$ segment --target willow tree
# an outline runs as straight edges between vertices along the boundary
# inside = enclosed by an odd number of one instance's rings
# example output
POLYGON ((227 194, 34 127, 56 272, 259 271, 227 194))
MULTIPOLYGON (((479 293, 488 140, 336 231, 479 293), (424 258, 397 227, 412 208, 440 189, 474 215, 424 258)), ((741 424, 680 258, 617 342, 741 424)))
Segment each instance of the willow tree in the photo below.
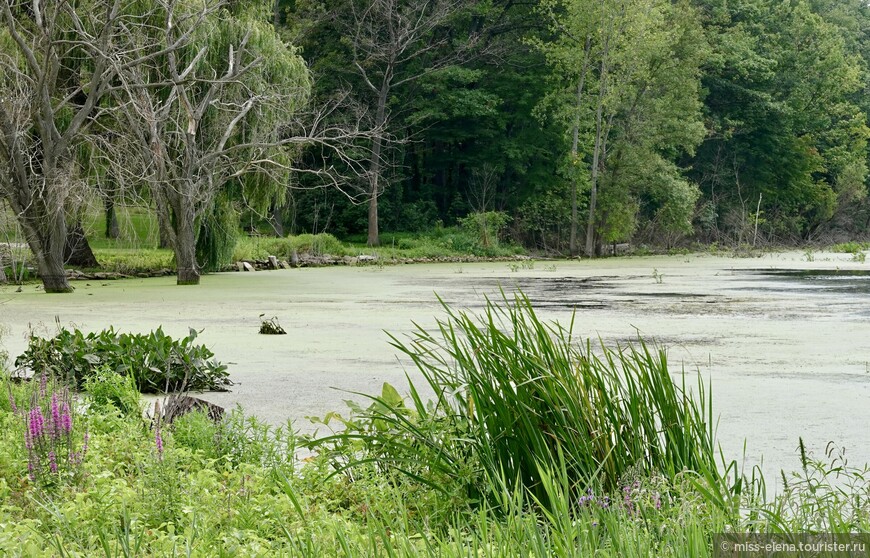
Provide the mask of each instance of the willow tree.
POLYGON ((117 97, 125 115, 129 145, 119 146, 117 161, 125 161, 124 153, 137 153, 136 163, 123 162, 117 170, 145 178, 155 199, 165 202, 171 215, 170 243, 175 252, 178 284, 199 284, 200 268, 196 256, 197 236, 205 220, 212 238, 221 222, 213 217, 226 214, 226 198, 232 188, 241 196, 259 198, 282 195, 290 167, 289 124, 307 101, 310 89, 308 70, 293 48, 282 41, 270 23, 270 4, 256 1, 224 3, 210 0, 205 18, 196 2, 171 2, 164 5, 165 15, 153 19, 148 43, 152 56, 148 63, 120 73, 125 90, 117 97))
MULTIPOLYGON (((106 2, 50 2, 5 0, 0 7, 0 171, 0 195, 8 201, 20 224, 28 245, 34 256, 46 292, 68 292, 72 290, 64 273, 64 250, 68 236, 67 216, 81 205, 82 179, 76 152, 86 139, 89 126, 108 92, 117 73, 117 61, 124 42, 116 40, 124 27, 135 27, 121 0, 106 2)), ((131 50, 128 60, 135 63, 138 56, 131 50)))

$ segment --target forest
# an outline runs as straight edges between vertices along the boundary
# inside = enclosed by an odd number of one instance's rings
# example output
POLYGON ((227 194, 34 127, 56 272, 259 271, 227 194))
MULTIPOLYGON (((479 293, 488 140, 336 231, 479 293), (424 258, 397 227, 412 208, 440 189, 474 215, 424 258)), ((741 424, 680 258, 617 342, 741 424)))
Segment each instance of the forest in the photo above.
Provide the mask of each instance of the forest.
POLYGON ((334 0, 110 2, 91 0, 43 5, 10 0, 4 3, 0 36, 0 195, 7 214, 14 215, 48 290, 66 290, 62 267, 93 232, 81 229, 84 213, 104 212, 106 236, 118 235, 116 207, 137 207, 158 221, 160 247, 173 249, 179 283, 197 283, 200 272, 226 264, 239 233, 272 234, 327 233, 377 246, 383 232, 425 232, 473 221, 530 251, 595 257, 624 242, 670 248, 682 243, 756 246, 842 241, 866 237, 870 222, 867 199, 867 73, 869 7, 860 0, 334 0))

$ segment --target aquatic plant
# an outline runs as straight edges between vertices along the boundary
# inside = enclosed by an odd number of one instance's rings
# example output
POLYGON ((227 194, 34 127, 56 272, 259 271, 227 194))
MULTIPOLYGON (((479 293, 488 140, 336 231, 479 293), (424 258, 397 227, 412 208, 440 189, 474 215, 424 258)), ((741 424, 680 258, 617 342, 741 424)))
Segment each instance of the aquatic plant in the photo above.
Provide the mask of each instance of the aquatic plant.
POLYGON ((277 317, 273 317, 268 319, 264 319, 264 314, 260 314, 261 325, 258 333, 266 335, 284 335, 287 333, 277 320, 277 317))
POLYGON ((538 320, 529 298, 519 293, 513 301, 488 302, 483 316, 475 316, 443 306, 448 318, 439 320, 437 334, 420 326, 407 343, 393 337, 394 346, 413 361, 436 398, 425 403, 415 385, 410 385, 411 402, 407 407, 390 385, 368 408, 354 407, 350 419, 342 419, 344 431, 316 442, 318 448, 334 456, 339 470, 352 469, 356 463, 377 462, 380 471, 395 470, 432 483, 443 483, 440 475, 465 484, 469 494, 485 494, 504 481, 506 491, 526 490, 546 505, 547 497, 543 479, 563 456, 571 493, 578 497, 594 482, 608 491, 615 490, 626 473, 635 470, 672 479, 686 470, 716 475, 709 395, 699 377, 696 394, 690 394, 684 383, 676 385, 668 368, 665 350, 649 348, 643 341, 624 347, 593 346, 590 341, 577 343, 573 336, 573 321, 567 328, 538 320))
POLYGON ((71 383, 81 388, 86 384, 88 379, 108 369, 133 378, 139 391, 149 393, 175 390, 184 387, 191 390, 225 391, 232 385, 226 366, 214 360, 214 354, 206 346, 195 344, 198 332, 191 328, 187 337, 177 341, 164 333, 161 327, 147 334, 118 333, 112 328, 96 333, 84 333, 77 329, 60 328, 55 338, 45 339, 31 334, 27 350, 15 360, 16 367, 48 371, 55 377, 71 383))

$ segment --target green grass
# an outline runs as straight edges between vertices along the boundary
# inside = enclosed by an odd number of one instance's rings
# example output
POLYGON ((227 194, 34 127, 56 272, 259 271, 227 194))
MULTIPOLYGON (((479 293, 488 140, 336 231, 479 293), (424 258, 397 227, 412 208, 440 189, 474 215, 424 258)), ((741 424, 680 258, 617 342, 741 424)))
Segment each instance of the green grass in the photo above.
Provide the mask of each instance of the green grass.
POLYGON ((367 407, 354 402, 347 418, 331 414, 324 422, 340 420, 342 433, 305 439, 295 435, 291 426, 272 429, 236 409, 217 424, 195 412, 157 430, 122 393, 130 389, 108 379, 113 389, 96 390, 89 405, 76 407, 73 438, 82 442, 86 430, 90 447, 76 474, 43 474, 29 479, 24 417, 41 386, 0 381, 0 538, 0 556, 150 556, 545 557, 712 557, 712 534, 720 532, 870 532, 870 476, 866 469, 849 466, 835 450, 818 459, 802 448, 797 473, 784 474, 778 495, 765 499, 764 482, 742 478, 742 485, 708 470, 712 442, 702 414, 708 403, 685 398, 685 389, 673 383, 662 354, 639 343, 635 350, 570 344, 569 330, 538 321, 525 299, 491 305, 482 316, 473 316, 448 309, 438 332, 420 331, 398 348, 411 356, 436 390, 436 399, 426 404, 414 390, 408 401, 387 385, 380 395, 366 397, 367 407))
POLYGON ((146 272, 164 269, 175 270, 174 254, 172 250, 156 249, 94 248, 94 253, 103 271, 113 272, 126 274, 140 272, 146 272))
POLYGON ((88 237, 89 242, 93 250, 112 249, 124 249, 128 250, 143 249, 152 249, 157 247, 159 240, 157 221, 156 217, 152 210, 146 208, 133 206, 117 206, 116 211, 120 235, 118 239, 110 239, 105 236, 105 218, 102 212, 93 210, 83 213, 82 225, 88 237))
POLYGON ((844 243, 836 244, 831 247, 831 252, 841 253, 858 254, 870 249, 870 242, 861 242, 851 241, 844 243))

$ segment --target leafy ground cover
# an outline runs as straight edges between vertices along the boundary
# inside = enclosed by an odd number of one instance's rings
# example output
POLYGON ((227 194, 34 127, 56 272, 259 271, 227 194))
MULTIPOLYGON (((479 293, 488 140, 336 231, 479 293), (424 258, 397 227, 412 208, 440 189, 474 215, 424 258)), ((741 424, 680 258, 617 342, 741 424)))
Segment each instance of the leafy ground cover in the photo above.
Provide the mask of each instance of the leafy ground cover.
POLYGON ((595 348, 571 339, 570 329, 539 321, 526 299, 492 303, 480 317, 447 309, 439 329, 393 342, 416 363, 436 397, 426 402, 412 384, 408 399, 387 384, 379 395, 357 395, 346 413, 323 416, 319 435, 299 437, 290 425, 274 429, 235 409, 217 423, 199 411, 169 423, 143 415, 135 384, 108 369, 81 394, 50 378, 20 383, 4 377, 0 402, 0 555, 9 556, 615 556, 711 556, 712 533, 727 531, 778 532, 867 532, 870 527, 870 488, 866 470, 850 467, 834 449, 818 460, 802 449, 797 472, 783 475, 777 494, 768 496, 764 480, 715 458, 709 411, 710 389, 694 382, 673 381, 664 353, 644 346, 595 348))
POLYGON ((77 329, 60 328, 53 338, 47 339, 34 335, 30 336, 27 350, 15 360, 16 366, 32 372, 48 374, 51 378, 65 380, 71 387, 80 388, 89 383, 102 383, 107 373, 116 374, 129 379, 141 393, 156 393, 188 389, 198 391, 225 391, 231 384, 226 366, 216 361, 211 350, 195 342, 198 332, 192 328, 184 339, 176 340, 165 334, 161 327, 147 334, 120 333, 111 328, 98 332, 84 333, 77 329))

